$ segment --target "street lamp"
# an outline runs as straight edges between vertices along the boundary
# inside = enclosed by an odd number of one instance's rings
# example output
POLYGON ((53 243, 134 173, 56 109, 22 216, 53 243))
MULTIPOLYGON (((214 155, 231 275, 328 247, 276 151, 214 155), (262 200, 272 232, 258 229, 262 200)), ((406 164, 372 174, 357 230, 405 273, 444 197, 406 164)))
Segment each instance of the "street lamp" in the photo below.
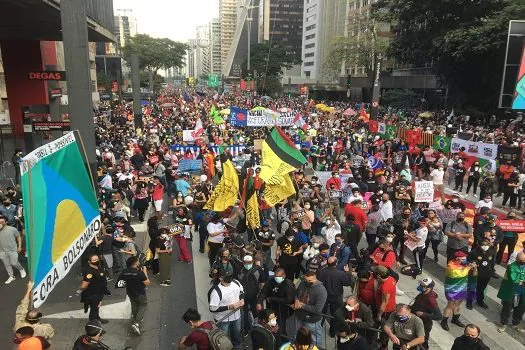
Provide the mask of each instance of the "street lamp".
POLYGON ((248 40, 247 61, 247 71, 249 72, 251 68, 251 24, 253 20, 252 15, 252 11, 254 8, 258 8, 258 6, 251 6, 251 1, 253 0, 247 0, 248 4, 246 5, 241 5, 240 8, 245 8, 249 11, 248 12, 246 20, 248 22, 247 24, 248 40))

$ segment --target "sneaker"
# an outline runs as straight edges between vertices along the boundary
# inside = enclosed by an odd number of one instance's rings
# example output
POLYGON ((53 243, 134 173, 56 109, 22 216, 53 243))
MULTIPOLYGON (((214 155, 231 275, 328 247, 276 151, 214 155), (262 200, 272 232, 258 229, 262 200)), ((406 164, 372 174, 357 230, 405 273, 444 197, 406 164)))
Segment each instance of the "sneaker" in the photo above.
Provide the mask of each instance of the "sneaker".
POLYGON ((109 320, 105 319, 100 319, 100 321, 102 324, 106 324, 109 323, 109 320))
POLYGON ((26 277, 27 275, 25 270, 23 268, 20 272, 21 277, 22 279, 26 277))
POLYGON ((192 261, 188 261, 185 263, 189 264, 192 264, 192 261))
POLYGON ((164 281, 160 283, 160 286, 166 287, 171 285, 171 282, 167 281, 164 281))
POLYGON ((479 301, 478 303, 477 301, 477 305, 484 309, 488 309, 488 305, 483 301, 479 301))
POLYGON ((9 284, 14 281, 15 281, 15 278, 12 276, 10 276, 5 282, 5 284, 9 284))
POLYGON ((516 325, 512 327, 515 331, 522 333, 525 333, 525 328, 521 327, 519 326, 521 325, 516 325))
POLYGON ((506 328, 506 325, 500 324, 499 326, 498 324, 497 330, 500 334, 501 333, 505 332, 506 328))
POLYGON ((472 310, 473 309, 473 305, 472 301, 467 301, 466 303, 466 307, 468 310, 472 310))
POLYGON ((140 335, 141 334, 139 324, 137 323, 133 323, 131 326, 132 331, 137 335, 140 335))

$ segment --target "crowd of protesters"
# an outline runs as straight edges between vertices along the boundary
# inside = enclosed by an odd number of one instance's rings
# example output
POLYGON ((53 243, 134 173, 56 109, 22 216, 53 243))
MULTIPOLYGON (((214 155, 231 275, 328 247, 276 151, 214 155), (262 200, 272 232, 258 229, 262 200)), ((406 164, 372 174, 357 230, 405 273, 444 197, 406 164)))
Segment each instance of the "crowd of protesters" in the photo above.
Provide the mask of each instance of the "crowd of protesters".
MULTIPOLYGON (((98 196, 104 228, 82 258, 83 280, 78 292, 90 317, 85 334, 76 341, 74 349, 102 349, 103 322, 97 311, 104 296, 111 294, 109 281, 115 280, 117 288, 125 287, 132 304, 131 330, 139 336, 147 303, 145 287, 151 283, 171 287, 171 255, 190 265, 193 261, 188 241, 199 239, 199 254, 208 254, 211 287, 207 295, 214 320, 204 321, 195 309, 187 309, 182 318, 193 330, 178 344, 180 349, 196 345, 198 349, 209 349, 217 337, 237 349, 249 334, 254 349, 324 349, 330 337, 336 349, 361 349, 386 348, 392 342, 394 349, 427 349, 434 320, 446 331, 451 324, 464 329, 464 335, 456 339, 452 349, 487 349, 478 326, 461 322, 461 306, 487 308, 483 295, 491 278, 498 278, 494 265, 503 264, 507 270, 498 293, 502 306, 498 331, 505 332, 509 320, 516 331, 525 332, 520 324, 525 310, 525 244, 522 252, 517 232, 503 232, 493 211, 493 197, 504 195, 503 206, 509 205, 506 219, 518 218, 525 193, 525 177, 522 159, 503 160, 495 173, 474 164, 470 165, 463 153, 449 155, 430 149, 411 149, 400 137, 386 140, 368 132, 367 119, 318 110, 307 98, 268 98, 230 94, 211 96, 202 91, 167 89, 145 111, 139 121, 133 117, 131 104, 101 105, 95 113, 98 171, 98 196), (277 111, 285 107, 302 116, 308 127, 287 126, 282 128, 299 147, 309 163, 292 173, 296 194, 272 208, 264 202, 265 183, 258 175, 262 156, 254 141, 266 138, 270 128, 235 127, 209 117, 210 108, 222 109, 231 106, 249 109, 260 106, 277 111), (222 173, 219 157, 210 145, 246 145, 241 153, 232 155, 226 146, 226 156, 235 161, 240 183, 253 171, 261 214, 260 229, 251 230, 246 224, 246 212, 239 203, 222 213, 203 209, 222 173), (446 249, 445 295, 434 292, 435 281, 425 276, 425 264, 438 263, 440 246, 446 249), (410 305, 396 302, 400 272, 417 280, 418 296, 410 305), (436 205, 414 202, 414 182, 418 180, 433 181, 436 205), (189 173, 177 171, 180 161, 202 159, 202 169, 189 173), (461 197, 467 198, 471 191, 477 197, 473 205, 476 215, 472 223, 465 221, 467 209, 461 197), (149 244, 142 245, 130 223, 146 222, 149 244), (194 130, 198 150, 184 147, 184 130, 194 130), (385 164, 379 172, 367 161, 369 153, 385 164), (320 179, 317 172, 330 172, 330 179, 320 179), (439 217, 442 212, 452 210, 456 216, 439 217), (441 311, 437 299, 446 300, 447 306, 441 311), (430 246, 433 256, 426 257, 430 246)), ((430 118, 422 118, 418 110, 380 110, 378 121, 447 136, 449 123, 478 141, 523 148, 525 141, 523 123, 497 121, 494 117, 480 119, 436 113, 430 118)), ((12 256, 22 250, 20 215, 11 207, 22 208, 17 190, 9 187, 0 207, 0 257, 9 274, 9 284, 16 269, 24 279, 25 271, 12 256)), ((22 343, 37 337, 43 345, 54 333, 39 323, 41 314, 28 308, 25 296, 17 314, 16 338, 22 343)), ((341 102, 331 104, 337 112, 361 106, 341 102)))

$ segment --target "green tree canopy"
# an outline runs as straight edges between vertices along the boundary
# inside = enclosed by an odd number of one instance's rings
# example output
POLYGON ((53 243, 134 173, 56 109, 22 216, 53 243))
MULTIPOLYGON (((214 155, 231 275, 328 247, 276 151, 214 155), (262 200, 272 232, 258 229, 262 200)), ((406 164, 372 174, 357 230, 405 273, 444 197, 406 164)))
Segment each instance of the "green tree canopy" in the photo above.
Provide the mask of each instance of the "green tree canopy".
POLYGON ((136 54, 139 58, 139 65, 141 70, 147 70, 156 73, 159 69, 175 67, 180 68, 184 65, 183 59, 188 47, 186 44, 177 42, 167 38, 154 38, 146 34, 138 34, 134 37, 131 37, 129 42, 122 49, 124 58, 127 62, 131 62, 131 55, 136 54))
POLYGON ((416 1, 398 0, 379 0, 373 7, 373 15, 378 20, 391 23, 395 35, 386 53, 399 63, 419 67, 431 65, 433 71, 440 79, 443 85, 449 88, 449 96, 453 103, 462 106, 476 106, 482 110, 488 111, 496 108, 501 81, 502 69, 504 62, 509 19, 525 17, 525 0, 420 0, 416 1))

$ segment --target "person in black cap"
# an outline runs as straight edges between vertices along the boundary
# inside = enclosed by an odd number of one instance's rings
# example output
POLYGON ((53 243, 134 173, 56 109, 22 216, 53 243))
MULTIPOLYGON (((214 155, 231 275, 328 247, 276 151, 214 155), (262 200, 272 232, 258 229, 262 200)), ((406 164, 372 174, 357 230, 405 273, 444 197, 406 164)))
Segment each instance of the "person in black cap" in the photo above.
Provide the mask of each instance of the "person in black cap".
POLYGON ((79 337, 75 342, 73 346, 72 350, 110 350, 110 348, 106 345, 100 341, 101 336, 105 333, 99 320, 91 320, 86 324, 85 329, 85 334, 79 337))
POLYGON ((99 309, 104 295, 112 295, 107 288, 107 280, 103 269, 101 265, 101 261, 98 255, 94 254, 91 254, 88 259, 88 266, 83 276, 83 280, 76 294, 81 296, 81 301, 84 305, 84 311, 90 310, 89 315, 89 320, 98 320, 103 323, 107 323, 107 320, 102 320, 99 315, 99 309))

